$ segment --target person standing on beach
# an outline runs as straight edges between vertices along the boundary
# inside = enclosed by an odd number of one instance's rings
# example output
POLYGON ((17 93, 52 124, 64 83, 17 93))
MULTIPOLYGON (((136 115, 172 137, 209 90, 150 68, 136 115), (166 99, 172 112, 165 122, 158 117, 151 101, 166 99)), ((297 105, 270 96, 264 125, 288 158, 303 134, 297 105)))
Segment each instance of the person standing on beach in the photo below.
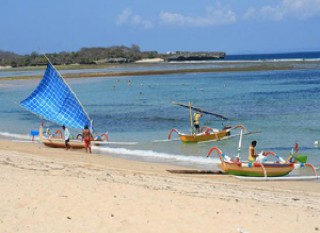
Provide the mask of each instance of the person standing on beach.
POLYGON ((62 128, 64 131, 64 138, 65 142, 66 150, 70 149, 69 140, 70 142, 70 133, 68 129, 69 128, 66 128, 63 124, 62 128))
POLYGON ((255 141, 252 141, 250 146, 249 149, 249 154, 248 158, 249 162, 255 162, 257 157, 259 156, 256 152, 255 148, 257 143, 257 141, 253 140, 255 141))
POLYGON ((93 139, 93 137, 90 130, 86 124, 82 133, 82 137, 84 142, 84 146, 87 153, 88 153, 89 150, 89 153, 92 153, 91 148, 91 142, 93 139))
POLYGON ((194 113, 194 117, 193 124, 194 122, 194 127, 197 133, 200 133, 200 119, 202 116, 202 114, 197 112, 194 113))

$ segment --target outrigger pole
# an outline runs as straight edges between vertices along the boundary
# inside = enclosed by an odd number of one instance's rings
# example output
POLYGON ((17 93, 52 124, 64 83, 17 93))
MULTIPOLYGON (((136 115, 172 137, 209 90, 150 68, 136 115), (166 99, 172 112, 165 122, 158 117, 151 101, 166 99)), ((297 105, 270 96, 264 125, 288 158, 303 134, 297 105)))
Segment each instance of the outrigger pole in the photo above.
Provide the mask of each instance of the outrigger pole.
POLYGON ((210 112, 194 106, 191 106, 190 101, 188 105, 181 103, 173 101, 172 104, 173 104, 191 109, 198 112, 206 114, 213 115, 224 120, 228 120, 230 118, 227 118, 227 117, 220 114, 214 113, 215 112, 210 112))
POLYGON ((238 148, 237 159, 236 159, 238 163, 240 160, 240 155, 242 144, 242 140, 243 130, 241 127, 240 134, 239 143, 238 148))

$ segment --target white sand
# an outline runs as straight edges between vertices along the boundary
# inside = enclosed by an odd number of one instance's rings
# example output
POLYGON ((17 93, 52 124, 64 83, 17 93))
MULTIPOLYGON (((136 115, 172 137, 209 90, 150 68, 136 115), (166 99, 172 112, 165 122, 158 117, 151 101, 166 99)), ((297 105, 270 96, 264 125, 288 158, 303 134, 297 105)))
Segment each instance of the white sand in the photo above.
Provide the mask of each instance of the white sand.
POLYGON ((37 143, 15 143, 1 141, 0 146, 0 180, 1 184, 0 195, 0 233, 29 232, 72 232, 76 233, 83 232, 140 232, 153 233, 176 232, 190 233, 203 232, 316 232, 320 232, 320 183, 315 181, 285 182, 255 182, 241 181, 227 175, 189 175, 173 174, 166 172, 173 166, 131 161, 101 155, 87 154, 83 151, 69 151, 47 148, 37 143))
POLYGON ((155 63, 164 62, 164 59, 160 58, 152 58, 148 59, 143 59, 135 61, 135 63, 155 63))

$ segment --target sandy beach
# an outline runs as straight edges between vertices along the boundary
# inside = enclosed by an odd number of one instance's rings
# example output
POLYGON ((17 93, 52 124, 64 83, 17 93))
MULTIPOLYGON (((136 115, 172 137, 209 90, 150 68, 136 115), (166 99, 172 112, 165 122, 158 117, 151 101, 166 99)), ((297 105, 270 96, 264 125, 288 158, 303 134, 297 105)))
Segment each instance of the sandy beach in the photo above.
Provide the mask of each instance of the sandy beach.
POLYGON ((0 178, 1 182, 0 233, 25 232, 162 232, 316 232, 320 231, 320 184, 314 181, 264 182, 241 181, 226 175, 197 175, 173 174, 166 171, 168 169, 186 169, 163 164, 158 164, 126 160, 112 157, 93 154, 90 155, 81 150, 66 151, 62 149, 47 148, 38 143, 20 143, 8 141, 0 141, 0 178))

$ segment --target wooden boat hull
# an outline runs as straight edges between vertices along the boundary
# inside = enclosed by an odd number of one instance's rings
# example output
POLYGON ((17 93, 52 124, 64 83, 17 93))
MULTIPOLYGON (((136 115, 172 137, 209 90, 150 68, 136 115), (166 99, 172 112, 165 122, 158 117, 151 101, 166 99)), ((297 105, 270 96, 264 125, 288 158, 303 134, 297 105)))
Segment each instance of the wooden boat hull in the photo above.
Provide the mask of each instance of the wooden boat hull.
MULTIPOLYGON (((66 148, 65 143, 66 142, 62 139, 59 139, 54 138, 50 139, 42 139, 42 143, 46 146, 53 148, 66 148)), ((82 149, 84 148, 84 144, 83 141, 77 140, 71 140, 70 139, 69 144, 72 149, 82 149)))
POLYGON ((197 142, 206 141, 219 140, 227 136, 229 136, 229 132, 225 131, 227 130, 222 130, 215 133, 209 133, 191 134, 179 134, 179 137, 182 142, 187 143, 197 142))
POLYGON ((241 176, 260 177, 264 177, 265 175, 264 170, 265 168, 266 175, 269 177, 278 177, 288 175, 294 168, 295 167, 291 164, 287 164, 269 163, 264 163, 262 164, 264 168, 264 169, 260 166, 255 166, 249 167, 249 163, 240 163, 243 165, 240 165, 236 163, 228 163, 223 161, 221 164, 218 164, 218 167, 229 174, 237 176, 241 176))

